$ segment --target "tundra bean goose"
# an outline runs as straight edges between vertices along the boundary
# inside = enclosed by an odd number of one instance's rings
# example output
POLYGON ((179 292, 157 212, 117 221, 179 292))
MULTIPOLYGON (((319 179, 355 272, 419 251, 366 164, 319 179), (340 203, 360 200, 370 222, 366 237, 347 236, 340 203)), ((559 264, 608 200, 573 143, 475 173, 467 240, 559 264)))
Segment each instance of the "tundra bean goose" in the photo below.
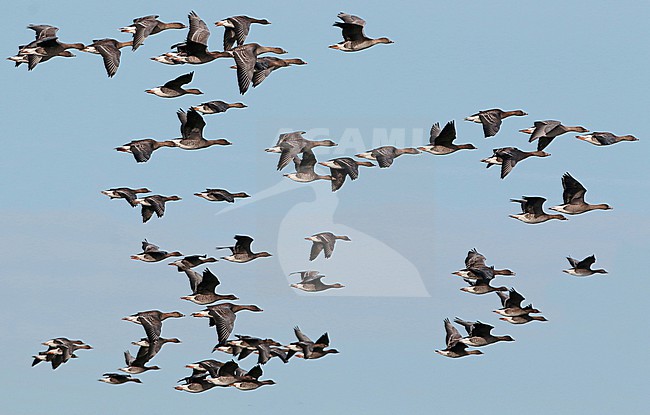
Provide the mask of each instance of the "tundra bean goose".
POLYGON ((394 42, 386 37, 382 37, 374 39, 367 37, 364 32, 364 29, 366 22, 360 17, 341 12, 336 16, 343 22, 336 22, 332 25, 342 29, 343 41, 328 47, 330 48, 346 52, 351 52, 363 50, 371 47, 377 44, 389 44, 394 42))

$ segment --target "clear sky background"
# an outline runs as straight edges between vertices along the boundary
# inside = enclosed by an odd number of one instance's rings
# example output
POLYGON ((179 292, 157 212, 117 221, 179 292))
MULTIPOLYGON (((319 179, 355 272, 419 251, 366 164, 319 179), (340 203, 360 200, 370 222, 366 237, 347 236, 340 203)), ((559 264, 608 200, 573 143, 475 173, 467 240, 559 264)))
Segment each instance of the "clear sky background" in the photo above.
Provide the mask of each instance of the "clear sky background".
MULTIPOLYGON (((259 87, 240 97, 229 58, 198 66, 166 66, 150 60, 185 38, 186 30, 167 31, 149 38, 136 53, 124 48, 116 77, 107 79, 100 57, 75 51, 75 59, 55 58, 30 72, 7 61, 2 65, 4 128, 0 161, 3 342, 0 376, 3 414, 108 414, 117 411, 155 413, 206 412, 267 413, 477 413, 642 413, 646 407, 649 333, 644 311, 650 283, 638 259, 646 257, 648 242, 648 49, 650 4, 638 1, 454 2, 395 2, 383 1, 311 2, 286 1, 241 3, 146 1, 76 2, 39 0, 7 4, 2 50, 6 57, 34 38, 27 24, 54 24, 62 41, 87 43, 99 38, 131 39, 116 30, 137 17, 157 13, 162 21, 185 21, 193 9, 211 26, 210 50, 221 50, 223 29, 213 26, 218 19, 242 14, 271 20, 272 26, 253 26, 248 41, 281 47, 310 64, 276 71, 259 87), (217 336, 205 319, 172 319, 164 323, 163 336, 181 338, 183 344, 167 346, 152 362, 163 369, 141 375, 144 384, 106 385, 95 380, 124 365, 122 354, 144 331, 120 318, 142 310, 180 311, 187 315, 201 308, 178 297, 190 294, 186 276, 165 265, 130 261, 144 237, 166 250, 219 256, 213 247, 231 244, 236 233, 254 236, 253 249, 275 255, 246 264, 216 263, 209 267, 221 280, 220 292, 237 294, 242 304, 258 304, 264 313, 239 313, 234 333, 292 341, 294 324, 314 339, 326 331, 339 354, 314 361, 268 362, 263 377, 278 383, 250 393, 220 387, 198 395, 174 391, 175 381, 190 374, 185 364, 208 358, 226 360, 229 356, 210 353, 217 336), (456 120, 459 143, 472 143, 480 149, 446 156, 404 155, 389 169, 363 169, 360 179, 331 194, 328 183, 296 184, 275 171, 277 157, 264 152, 283 130, 305 130, 308 138, 332 138, 340 147, 316 150, 318 159, 355 154, 390 141, 412 145, 422 144, 432 123, 456 120), (552 157, 523 161, 504 181, 478 161, 500 146, 534 149, 519 130, 545 119, 638 137, 641 141, 600 148, 575 139, 573 134, 562 135, 547 148, 552 157), (467 250, 476 247, 495 267, 516 270, 516 278, 497 277, 495 285, 514 286, 550 320, 516 326, 497 320, 498 296, 461 293, 463 281, 449 274, 462 267, 467 250), (160 149, 144 164, 112 149, 137 138, 171 139, 180 136, 175 110, 215 99, 246 103, 249 108, 206 117, 205 137, 229 139, 234 145, 193 151, 160 149), (615 208, 537 225, 527 225, 507 217, 520 209, 508 199, 528 195, 547 197, 546 208, 561 203, 561 175, 568 171, 588 189, 586 200, 615 208), (493 324, 495 334, 511 334, 517 341, 483 348, 484 355, 451 360, 433 353, 445 347, 443 319, 457 317, 493 324), (99 191, 118 186, 147 187, 159 194, 181 196, 183 201, 168 203, 165 216, 142 225, 139 210, 101 195, 99 191), (367 35, 396 41, 354 54, 326 48, 342 39, 340 30, 331 26, 340 10, 365 18, 367 35), (53 372, 47 365, 29 366, 42 341, 59 336, 82 339, 94 347, 53 372), (346 289, 307 296, 290 288, 289 272, 317 268, 346 289), (506 119, 498 136, 485 140, 480 125, 463 121, 466 116, 486 108, 522 109, 531 115, 506 119), (194 69, 193 86, 206 94, 165 100, 142 92, 194 69), (321 231, 347 234, 353 242, 338 242, 332 259, 308 262, 310 243, 302 238, 321 231), (593 254, 609 274, 580 279, 564 275, 567 254, 580 259, 593 254), (254 197, 229 207, 191 196, 209 186, 247 192, 254 197)), ((241 366, 251 368, 255 358, 247 358, 241 366)))

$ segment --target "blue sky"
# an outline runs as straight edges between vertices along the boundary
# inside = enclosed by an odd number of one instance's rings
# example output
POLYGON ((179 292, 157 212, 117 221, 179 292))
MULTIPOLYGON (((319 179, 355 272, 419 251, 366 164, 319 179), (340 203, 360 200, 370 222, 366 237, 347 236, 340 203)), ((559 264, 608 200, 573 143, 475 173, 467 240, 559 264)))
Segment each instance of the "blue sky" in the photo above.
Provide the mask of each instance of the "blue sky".
POLYGON ((5 115, 4 151, 0 154, 3 299, 5 354, 0 372, 4 414, 109 414, 118 409, 170 413, 184 410, 256 412, 371 413, 477 412, 467 395, 488 401, 485 414, 503 413, 505 405, 531 414, 641 412, 649 363, 643 357, 650 339, 642 319, 649 283, 635 258, 644 258, 648 242, 647 193, 647 49, 649 5, 642 2, 427 2, 356 1, 310 4, 293 1, 208 5, 203 2, 128 2, 87 3, 36 1, 10 4, 1 48, 8 57, 34 36, 27 24, 57 25, 61 41, 89 43, 101 37, 130 38, 116 30, 137 17, 157 13, 163 21, 184 21, 193 9, 211 26, 210 50, 220 50, 223 31, 212 23, 239 14, 269 19, 273 25, 253 27, 248 40, 285 49, 309 64, 276 71, 260 86, 240 97, 230 59, 199 66, 165 66, 150 60, 184 39, 186 30, 169 31, 150 37, 136 53, 124 48, 117 76, 107 79, 100 57, 75 51, 75 59, 55 58, 30 72, 7 61, 1 66, 5 115), (143 385, 108 386, 95 380, 123 365, 122 353, 143 330, 119 318, 145 309, 178 310, 188 315, 200 308, 178 298, 189 293, 187 278, 163 263, 149 264, 128 260, 145 238, 167 250, 215 255, 214 247, 230 244, 235 234, 252 235, 254 249, 275 255, 246 264, 216 263, 209 267, 222 280, 221 292, 237 294, 243 304, 258 304, 264 313, 240 313, 234 332, 291 342, 295 324, 313 338, 326 331, 340 354, 313 361, 269 362, 263 376, 278 383, 247 394, 228 387, 193 395, 172 390, 176 380, 188 375, 185 364, 208 358, 226 360, 227 356, 209 354, 217 335, 204 319, 187 318, 165 322, 163 336, 183 339, 180 345, 168 345, 153 361, 164 369, 142 375, 143 385), (357 154, 387 140, 418 146, 433 122, 443 123, 455 119, 460 143, 472 143, 480 149, 444 156, 401 156, 390 169, 363 169, 359 178, 332 195, 328 183, 297 184, 275 171, 277 157, 264 152, 283 130, 307 130, 307 138, 331 138, 341 146, 316 150, 317 159, 357 154), (638 137, 640 141, 600 149, 564 134, 547 147, 552 157, 524 161, 502 182, 495 167, 488 170, 478 161, 504 145, 533 150, 519 130, 545 119, 638 137), (549 322, 515 326, 497 320, 497 295, 473 296, 459 291, 463 281, 449 274, 462 267, 466 252, 475 246, 494 266, 516 270, 516 278, 497 278, 496 285, 513 286, 548 317, 549 322), (227 138, 233 146, 192 151, 161 149, 144 165, 112 149, 137 138, 171 139, 179 136, 176 110, 213 99, 246 103, 248 108, 206 117, 206 138, 227 138), (611 204, 614 210, 569 217, 569 221, 527 225, 507 217, 520 207, 508 201, 526 194, 547 197, 546 208, 561 203, 561 176, 567 170, 588 189, 586 201, 611 204), (511 334, 517 341, 484 347, 484 355, 452 360, 433 353, 444 346, 443 318, 453 316, 493 324, 495 334, 511 334), (116 186, 147 187, 159 194, 182 196, 184 200, 168 204, 165 216, 142 225, 139 211, 98 193, 116 186), (363 17, 369 37, 387 36, 396 42, 357 53, 342 53, 326 47, 340 41, 341 31, 331 26, 340 10, 363 17), (44 365, 28 367, 41 342, 59 336, 83 339, 96 348, 53 372, 44 365), (347 288, 310 296, 291 289, 288 272, 316 268, 347 288), (464 117, 486 108, 522 109, 531 115, 506 119, 498 136, 484 140, 480 125, 461 121, 464 117), (143 92, 194 69, 193 86, 206 95, 163 100, 143 92), (310 243, 302 238, 321 231, 347 234, 352 242, 338 242, 332 259, 308 262, 310 243), (609 274, 579 280, 562 273, 568 255, 581 259, 593 253, 609 274), (191 196, 209 186, 247 192, 252 198, 229 207, 191 196))

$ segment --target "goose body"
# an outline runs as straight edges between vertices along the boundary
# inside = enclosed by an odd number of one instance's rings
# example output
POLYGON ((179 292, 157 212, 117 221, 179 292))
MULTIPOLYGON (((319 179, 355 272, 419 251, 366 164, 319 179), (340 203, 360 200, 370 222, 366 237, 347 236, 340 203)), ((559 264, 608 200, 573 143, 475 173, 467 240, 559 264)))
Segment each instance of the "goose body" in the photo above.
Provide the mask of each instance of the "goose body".
POLYGON ((83 51, 86 46, 81 43, 61 43, 56 35, 58 28, 47 25, 30 25, 28 28, 35 30, 36 39, 28 45, 19 48, 19 54, 9 59, 16 62, 16 67, 23 63, 27 63, 29 71, 33 70, 37 65, 55 57, 72 57, 76 56, 66 49, 75 49, 83 51))
POLYGON ((335 349, 325 349, 329 346, 330 340, 327 332, 320 336, 315 342, 310 340, 304 333, 303 334, 297 325, 294 329, 294 333, 299 341, 292 343, 286 347, 292 352, 299 351, 302 353, 297 353, 296 357, 302 358, 307 360, 310 359, 318 359, 330 354, 337 354, 340 352, 335 349))
POLYGON ((153 215, 155 213, 157 217, 161 218, 164 214, 165 210, 165 203, 169 201, 177 201, 182 199, 176 195, 170 196, 152 195, 140 199, 136 199, 134 203, 141 205, 141 212, 143 223, 146 223, 153 215))
POLYGON ((528 323, 532 321, 549 321, 545 317, 541 316, 532 316, 528 314, 521 314, 523 315, 502 317, 498 318, 503 321, 506 321, 512 324, 524 324, 528 323))
POLYGON ((120 374, 116 373, 105 373, 101 376, 105 377, 101 379, 98 379, 99 381, 111 384, 121 384, 129 382, 142 383, 141 379, 134 378, 129 375, 120 374))
POLYGON ((150 360, 149 353, 150 348, 141 346, 135 358, 132 356, 128 350, 124 352, 124 356, 126 365, 127 366, 117 369, 123 372, 130 374, 140 374, 150 370, 160 370, 160 367, 156 366, 146 366, 146 363, 150 360))
POLYGON ((297 274, 301 274, 301 281, 295 284, 291 284, 290 286, 307 292, 317 292, 324 291, 330 289, 341 288, 345 287, 339 283, 331 284, 325 284, 320 280, 326 276, 318 273, 318 271, 301 271, 292 273, 289 275, 297 274))
POLYGON ((170 140, 178 147, 185 150, 193 150, 206 148, 215 145, 230 145, 233 144, 224 139, 208 140, 203 137, 203 130, 206 124, 202 116, 196 111, 190 109, 187 113, 182 110, 177 111, 177 115, 181 124, 181 132, 182 138, 170 140))
POLYGON ((184 271, 206 263, 210 263, 219 261, 215 258, 209 257, 207 255, 195 255, 187 256, 182 259, 178 260, 168 264, 168 265, 177 267, 178 272, 184 272, 184 271))
POLYGON ((469 250, 465 260, 465 269, 460 270, 453 273, 452 274, 468 279, 479 279, 484 275, 495 275, 516 276, 515 272, 508 269, 495 269, 486 265, 486 258, 475 249, 469 250), (484 272, 483 274, 477 275, 472 272, 471 269, 478 269, 484 272))
POLYGON ((612 208, 606 204, 589 204, 584 201, 584 196, 587 191, 585 187, 567 172, 562 176, 563 194, 563 200, 564 204, 558 206, 550 207, 550 209, 562 213, 574 215, 584 213, 593 210, 611 210, 612 208))
POLYGON ((336 22, 332 25, 342 29, 343 41, 337 44, 329 46, 329 48, 339 50, 345 52, 354 52, 363 50, 371 47, 377 44, 387 44, 394 43, 393 41, 385 37, 373 39, 366 36, 364 32, 364 29, 366 22, 360 17, 341 12, 336 16, 343 22, 336 22))
POLYGON ((178 22, 166 23, 159 20, 157 15, 151 15, 134 19, 133 24, 119 29, 121 32, 133 34, 133 41, 132 50, 135 51, 142 45, 147 37, 161 32, 165 30, 174 29, 179 29, 188 28, 185 24, 178 22))
POLYGON ((336 240, 341 240, 350 241, 350 238, 344 235, 338 236, 330 232, 321 232, 305 238, 307 240, 312 242, 312 247, 310 252, 310 256, 309 260, 312 261, 318 257, 321 252, 323 252, 326 259, 331 257, 335 246, 336 240))
MULTIPOLYGON (((134 359, 128 350, 124 352, 126 367, 118 369, 121 371, 131 374, 137 374, 152 370, 159 370, 159 366, 146 366, 146 364, 158 354, 164 344, 169 343, 181 343, 180 339, 174 338, 166 339, 161 337, 162 326, 165 314, 154 311, 138 313, 137 317, 137 321, 143 328, 147 337, 133 344, 140 346, 136 357, 134 359)), ((166 315, 172 317, 173 313, 167 313, 166 315)))
POLYGON ((592 255, 580 261, 579 261, 570 257, 566 257, 572 268, 562 271, 571 275, 580 277, 589 276, 598 273, 603 274, 607 274, 607 271, 603 269, 591 269, 591 266, 596 262, 595 255, 592 255))
POLYGON ((133 189, 125 187, 118 188, 113 188, 106 190, 100 192, 112 199, 125 199, 132 207, 136 207, 138 205, 134 202, 137 198, 137 194, 142 193, 149 193, 152 191, 146 188, 141 188, 133 189))
POLYGON ((510 317, 515 317, 540 312, 539 310, 535 309, 531 305, 522 308, 521 303, 525 298, 512 287, 507 295, 501 292, 497 292, 502 304, 502 308, 493 311, 501 316, 510 317))
POLYGON ((470 286, 461 288, 460 290, 468 293, 480 295, 495 291, 507 291, 507 287, 495 287, 490 285, 490 281, 494 278, 494 267, 483 267, 481 268, 470 268, 469 271, 477 278, 475 279, 464 278, 464 281, 470 286))
POLYGON ((227 387, 231 385, 235 382, 240 380, 249 373, 239 367, 238 364, 232 360, 225 363, 216 371, 211 371, 210 373, 211 377, 206 378, 206 380, 216 386, 227 387))
POLYGON ((182 86, 192 81, 194 72, 190 72, 165 83, 164 85, 146 90, 145 92, 164 98, 172 98, 190 94, 199 95, 204 93, 195 88, 185 89, 182 86))
POLYGON ((47 38, 56 38, 59 28, 48 25, 35 25, 31 24, 26 27, 35 31, 35 40, 26 45, 19 46, 18 54, 7 59, 15 62, 15 66, 17 67, 26 62, 32 70, 38 63, 46 61, 56 56, 70 57, 75 56, 68 51, 63 51, 55 55, 44 55, 42 52, 39 56, 36 52, 40 41, 47 38))
POLYGON ((134 140, 119 147, 115 148, 115 150, 133 154, 133 155, 137 163, 147 162, 150 158, 153 152, 158 149, 164 147, 176 147, 176 144, 172 141, 163 141, 159 142, 152 139, 143 139, 139 140, 134 140))
POLYGON ((445 155, 450 154, 462 149, 476 149, 476 147, 471 144, 465 144, 457 145, 452 143, 456 138, 456 131, 454 121, 449 121, 441 131, 439 123, 433 124, 430 131, 430 144, 422 147, 418 147, 418 150, 436 155, 445 155))
POLYGON ((581 133, 588 132, 586 128, 579 126, 565 126, 560 121, 552 120, 548 120, 544 121, 536 121, 533 127, 521 130, 520 132, 531 134, 528 142, 532 142, 539 139, 537 149, 539 151, 543 150, 557 137, 568 132, 577 132, 581 133))
POLYGON ((453 321, 465 327, 468 335, 458 340, 469 346, 480 347, 502 341, 515 341, 510 335, 501 336, 496 336, 491 334, 491 331, 494 327, 490 325, 479 322, 481 321, 471 322, 465 321, 457 318, 453 321))
POLYGON ((93 40, 92 44, 85 47, 82 51, 101 55, 102 57, 105 69, 109 78, 114 76, 119 68, 121 55, 120 49, 126 46, 132 46, 134 41, 120 42, 115 39, 106 38, 106 39, 93 40))
POLYGON ((442 350, 435 350, 435 352, 446 357, 453 358, 457 358, 466 356, 483 354, 480 350, 466 350, 467 346, 466 344, 460 341, 462 337, 456 328, 451 323, 447 317, 444 321, 446 336, 446 348, 442 350))
POLYGON ((231 193, 224 189, 207 189, 203 192, 195 193, 194 195, 205 199, 209 201, 224 201, 230 203, 234 203, 236 198, 247 198, 251 196, 243 192, 231 193))
POLYGON ((223 101, 216 100, 199 104, 190 108, 203 114, 212 114, 221 113, 226 111, 231 108, 246 108, 247 106, 242 103, 227 103, 223 101))
POLYGON ((233 330, 236 317, 236 313, 242 310, 246 310, 254 312, 260 312, 264 311, 255 305, 238 305, 230 303, 220 303, 220 304, 209 306, 203 311, 191 314, 195 317, 206 317, 210 319, 210 326, 215 326, 219 341, 218 346, 224 346, 233 330))
POLYGON ((254 88, 258 86, 275 70, 293 65, 304 65, 308 63, 298 58, 286 59, 282 59, 275 57, 258 57, 255 64, 252 80, 252 85, 254 88))
POLYGON ((272 255, 267 252, 263 252, 253 253, 251 250, 251 245, 253 241, 253 238, 243 235, 236 235, 235 238, 236 242, 235 246, 229 247, 218 247, 215 249, 231 249, 232 255, 224 257, 221 258, 231 262, 243 263, 248 262, 261 257, 269 257, 272 255))
POLYGON ((302 158, 294 155, 294 164, 296 169, 295 173, 284 174, 284 176, 294 181, 304 183, 311 182, 317 180, 332 180, 332 177, 328 175, 320 175, 316 173, 314 169, 317 162, 315 155, 311 150, 307 150, 302 153, 302 158))
POLYGON ((278 54, 283 54, 287 52, 283 49, 278 47, 270 47, 262 46, 256 43, 251 43, 238 46, 231 51, 235 61, 237 70, 237 75, 239 90, 242 95, 247 91, 253 79, 258 56, 263 53, 272 52, 278 54))
POLYGON ((543 211, 543 203, 547 200, 542 197, 531 197, 523 196, 523 199, 511 199, 511 202, 521 203, 522 213, 510 215, 508 216, 529 224, 536 224, 545 222, 552 219, 567 220, 567 218, 560 214, 548 214, 543 211))
POLYGON ((217 386, 207 380, 207 375, 203 376, 194 376, 183 379, 186 383, 182 385, 178 385, 174 387, 174 389, 187 392, 194 393, 198 393, 203 392, 217 386))
POLYGON ((174 311, 175 312, 162 312, 158 310, 150 310, 136 313, 132 315, 122 318, 122 320, 132 322, 136 324, 142 324, 140 317, 152 317, 157 320, 162 321, 166 320, 168 318, 181 318, 185 316, 182 313, 174 311))
POLYGON ((481 111, 465 118, 466 121, 469 121, 482 124, 483 128, 484 136, 486 138, 496 135, 500 128, 503 119, 512 116, 526 116, 528 114, 521 110, 508 111, 504 111, 500 109, 490 109, 481 111))
POLYGON ((241 377, 229 386, 245 391, 251 390, 255 390, 262 386, 275 384, 274 380, 258 380, 262 375, 262 370, 259 364, 248 371, 246 375, 241 377))
POLYGON ((339 190, 344 184, 346 177, 350 177, 350 180, 356 180, 359 175, 359 166, 372 167, 376 166, 372 162, 356 161, 349 157, 340 157, 324 162, 319 162, 319 164, 330 168, 330 175, 332 183, 332 192, 339 190))
POLYGON ((158 246, 150 243, 145 239, 142 243, 142 248, 143 252, 131 256, 131 259, 135 260, 139 260, 145 262, 158 262, 167 258, 172 257, 182 256, 181 252, 175 251, 173 252, 161 251, 158 246))
POLYGON ((80 340, 70 340, 64 337, 60 337, 45 341, 42 344, 49 347, 47 351, 40 352, 33 358, 32 367, 43 361, 50 362, 53 370, 57 369, 62 364, 67 362, 72 358, 77 358, 74 352, 80 349, 92 349, 94 348, 80 340))
POLYGON ((487 163, 487 169, 493 165, 501 165, 501 179, 504 179, 512 170, 516 164, 527 158, 532 156, 539 157, 547 157, 551 154, 541 151, 526 152, 514 147, 505 147, 503 148, 493 149, 493 154, 491 157, 481 160, 481 162, 487 163))
POLYGON ((364 153, 357 154, 356 157, 368 159, 377 161, 380 168, 389 168, 393 163, 394 159, 404 154, 420 154, 419 150, 415 148, 406 148, 400 149, 393 146, 383 146, 364 153))
POLYGON ((275 146, 264 150, 267 152, 280 153, 280 158, 277 167, 277 171, 281 170, 285 167, 292 161, 296 162, 295 158, 301 153, 306 152, 311 152, 315 147, 322 146, 330 147, 338 145, 336 143, 330 140, 307 140, 302 137, 303 131, 296 131, 294 132, 281 134, 275 146))
POLYGON ((606 146, 615 144, 624 141, 638 141, 638 139, 632 135, 626 135, 618 136, 612 133, 608 132, 593 132, 586 135, 576 135, 576 139, 577 138, 581 140, 592 144, 598 146, 606 146))
POLYGON ((216 275, 215 275, 207 268, 203 271, 202 275, 190 269, 185 270, 185 272, 188 277, 192 291, 192 295, 181 297, 181 299, 190 301, 199 305, 204 305, 223 300, 238 300, 238 297, 231 295, 225 295, 217 294, 216 290, 220 282, 216 275))
POLYGON ((188 14, 189 24, 189 30, 185 42, 171 46, 177 51, 168 53, 160 57, 153 59, 163 63, 176 64, 204 64, 219 58, 228 57, 233 55, 229 52, 208 51, 208 39, 210 35, 210 31, 204 21, 193 11, 188 14))
POLYGON ((247 16, 241 15, 239 16, 233 16, 216 22, 215 25, 220 26, 225 28, 223 43, 224 51, 231 51, 236 43, 239 46, 244 45, 252 24, 257 24, 268 25, 272 23, 265 19, 258 19, 247 16))

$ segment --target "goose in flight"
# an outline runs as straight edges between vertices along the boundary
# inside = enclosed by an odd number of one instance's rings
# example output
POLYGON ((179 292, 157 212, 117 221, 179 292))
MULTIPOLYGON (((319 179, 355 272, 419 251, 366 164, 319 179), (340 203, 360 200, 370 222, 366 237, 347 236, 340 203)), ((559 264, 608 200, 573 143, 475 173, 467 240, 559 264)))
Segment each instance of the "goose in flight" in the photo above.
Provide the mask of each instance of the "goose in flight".
POLYGON ((145 262, 158 262, 167 258, 172 257, 183 256, 179 251, 169 252, 160 250, 158 246, 150 243, 145 239, 142 243, 142 252, 138 254, 130 256, 134 260, 139 260, 145 262))
POLYGON ((194 72, 193 71, 166 82, 164 85, 146 90, 144 92, 164 98, 172 98, 182 96, 188 94, 199 95, 204 93, 198 89, 193 88, 185 89, 182 86, 191 82, 192 81, 194 72))
POLYGON ((311 270, 309 271, 302 271, 290 273, 289 275, 300 274, 301 278, 300 282, 295 284, 291 284, 290 286, 307 292, 318 292, 336 288, 344 288, 344 286, 339 283, 331 284, 325 284, 320 280, 326 276, 318 273, 318 271, 311 270))
POLYGON ((170 52, 158 57, 152 59, 163 63, 174 64, 202 64, 207 63, 219 58, 228 57, 232 56, 231 52, 227 51, 222 52, 216 51, 208 51, 208 39, 210 35, 209 29, 203 20, 193 11, 188 14, 189 24, 189 30, 185 41, 172 46, 177 52, 170 52))
POLYGON ((227 103, 223 101, 217 100, 202 103, 197 106, 190 107, 190 109, 197 111, 203 114, 210 114, 221 113, 226 111, 231 108, 244 108, 248 107, 245 104, 237 102, 238 103, 227 103))
POLYGON ((261 252, 253 253, 251 250, 251 245, 253 241, 253 238, 243 235, 235 235, 236 245, 229 247, 218 247, 215 249, 231 249, 232 255, 220 258, 231 262, 242 263, 251 261, 257 258, 273 256, 267 252, 261 252))
POLYGON ((113 188, 106 190, 100 192, 112 199, 125 199, 132 207, 136 207, 138 205, 134 202, 137 198, 137 193, 149 193, 152 191, 146 188, 141 188, 133 189, 125 187, 119 188, 113 188))
POLYGON ((190 269, 185 270, 185 272, 188 277, 190 283, 190 287, 192 291, 192 295, 180 297, 181 299, 190 301, 199 305, 204 305, 223 300, 238 300, 239 298, 233 295, 225 295, 217 294, 216 290, 220 283, 219 279, 207 268, 203 270, 202 275, 190 269))
POLYGON ((332 25, 342 29, 343 41, 337 44, 329 46, 329 48, 347 52, 351 52, 360 51, 371 47, 377 44, 390 44, 395 42, 386 37, 382 37, 374 39, 367 37, 364 32, 366 21, 360 18, 360 17, 341 12, 336 16, 343 22, 336 22, 332 25))
POLYGON ((136 199, 134 203, 141 205, 141 213, 144 224, 153 216, 154 212, 158 218, 163 217, 165 210, 165 203, 169 201, 176 201, 183 200, 178 196, 174 195, 172 196, 152 195, 140 199, 136 199))
POLYGON ((245 94, 253 80, 253 78, 258 57, 260 54, 270 52, 278 54, 283 54, 287 53, 284 49, 277 47, 270 47, 262 46, 256 43, 251 43, 238 46, 231 51, 235 61, 237 69, 237 77, 240 94, 245 94))
POLYGON ((134 140, 114 149, 120 152, 132 153, 137 163, 147 162, 150 158, 153 152, 158 149, 164 147, 176 147, 177 145, 172 141, 156 141, 152 139, 143 139, 139 140, 134 140))
POLYGON ((324 162, 317 163, 330 168, 330 175, 332 183, 332 192, 339 190, 344 184, 346 177, 350 177, 350 180, 356 180, 359 175, 359 166, 374 167, 374 163, 362 161, 357 161, 349 157, 340 157, 324 162))
POLYGON ((627 135, 617 136, 612 133, 608 132, 594 132, 587 135, 576 135, 576 139, 577 138, 581 140, 592 144, 598 146, 606 146, 615 144, 619 142, 626 141, 636 141, 640 140, 632 135, 627 135))
POLYGON ((528 114, 521 110, 505 111, 498 109, 492 109, 488 110, 484 110, 469 116, 464 120, 482 124, 483 128, 484 136, 486 138, 496 135, 500 128, 503 119, 512 116, 526 116, 528 114))
POLYGON ((463 144, 457 145, 452 143, 456 138, 456 131, 454 122, 453 120, 448 122, 441 131, 439 123, 433 124, 430 131, 430 144, 422 147, 418 147, 418 150, 430 153, 436 155, 443 155, 450 154, 462 149, 476 149, 476 147, 471 144, 463 144))
POLYGON ((314 154, 311 150, 303 151, 302 158, 296 156, 293 158, 296 171, 295 173, 284 174, 284 176, 294 181, 303 183, 310 182, 317 180, 333 180, 332 176, 328 175, 320 175, 315 172, 314 168, 317 162, 317 160, 314 154))
POLYGON ((591 269, 591 266, 596 262, 595 255, 592 255, 580 261, 570 257, 566 257, 572 268, 562 271, 574 276, 580 276, 578 277, 588 276, 592 275, 596 273, 603 274, 607 274, 607 271, 603 269, 591 269))
POLYGON ((486 264, 486 258, 481 254, 474 248, 469 251, 465 259, 465 269, 460 270, 452 273, 453 274, 464 278, 473 279, 479 279, 479 277, 474 274, 470 271, 471 268, 480 269, 489 268, 493 275, 516 276, 515 272, 508 269, 494 269, 494 267, 488 267, 486 264))
POLYGON ((488 168, 494 165, 501 165, 501 179, 504 179, 512 170, 516 164, 527 158, 532 156, 539 157, 547 157, 551 154, 541 151, 526 152, 514 147, 505 147, 503 148, 493 149, 493 154, 491 157, 481 160, 481 162, 487 163, 486 168, 488 168))
POLYGON ((533 127, 521 130, 519 131, 531 135, 528 142, 532 142, 539 139, 537 150, 540 151, 544 150, 557 136, 570 132, 577 132, 581 133, 590 132, 586 128, 579 126, 564 126, 560 121, 552 120, 548 120, 544 121, 536 121, 533 127))
POLYGON ((122 384, 128 382, 142 383, 141 379, 134 378, 129 375, 120 374, 116 373, 105 373, 101 376, 105 377, 97 380, 99 381, 111 384, 122 384))
POLYGON ((377 161, 380 168, 389 168, 393 163, 394 159, 404 154, 420 154, 419 150, 415 148, 405 148, 401 149, 393 146, 382 146, 364 153, 357 154, 356 157, 358 157, 377 161))
POLYGON ((474 322, 470 322, 455 318, 454 322, 463 326, 464 326, 468 335, 460 339, 459 341, 469 346, 480 347, 502 341, 515 341, 510 335, 498 336, 492 335, 491 330, 495 327, 478 321, 474 322))
POLYGON ((126 46, 133 46, 133 41, 120 42, 115 39, 104 38, 106 39, 93 40, 92 44, 85 47, 82 51, 101 55, 102 57, 105 69, 109 78, 113 77, 116 73, 120 64, 121 53, 120 49, 126 46))
POLYGON ((188 27, 185 24, 177 22, 166 23, 158 20, 159 15, 150 15, 134 19, 132 24, 119 29, 121 32, 133 34, 133 41, 132 50, 135 51, 142 45, 147 37, 161 32, 165 30, 174 29, 183 29, 188 27))
POLYGON ((548 214, 543 211, 543 203, 547 200, 542 197, 533 197, 523 196, 522 199, 511 199, 511 202, 521 203, 522 213, 510 215, 508 216, 529 224, 538 224, 552 219, 565 220, 569 220, 561 214, 548 214))
POLYGON ((501 316, 514 317, 534 313, 540 313, 540 311, 532 307, 532 304, 522 308, 521 303, 525 298, 512 287, 507 294, 498 291, 497 294, 501 300, 502 308, 493 311, 501 316))
POLYGON ((472 355, 479 355, 484 353, 479 350, 466 350, 467 346, 466 344, 460 341, 462 337, 458 330, 453 326, 447 317, 444 321, 446 336, 446 348, 442 350, 435 350, 435 352, 446 357, 457 358, 472 355))
POLYGON ((325 258, 330 258, 333 252, 336 240, 350 241, 350 237, 343 235, 337 236, 330 232, 321 232, 305 238, 307 240, 312 242, 312 247, 310 252, 310 256, 309 260, 312 261, 317 258, 323 250, 325 258))
POLYGON ((584 196, 587 191, 585 187, 567 172, 562 176, 563 196, 563 205, 551 207, 549 209, 562 213, 574 215, 584 213, 593 210, 611 210, 612 208, 607 204, 589 204, 584 201, 584 196))
POLYGON ((210 326, 215 326, 219 341, 218 346, 224 346, 233 330, 237 312, 244 310, 255 312, 260 312, 264 311, 255 305, 238 305, 230 303, 222 303, 212 306, 208 306, 205 310, 192 314, 193 317, 208 317, 210 320, 210 326))
POLYGON ((233 144, 224 139, 220 139, 208 140, 203 137, 203 130, 206 124, 202 116, 197 111, 190 109, 187 113, 181 109, 176 112, 181 125, 180 129, 182 138, 172 139, 171 141, 178 147, 185 150, 193 150, 206 148, 215 145, 230 145, 233 144))
POLYGON ((243 192, 231 193, 224 189, 206 189, 204 192, 194 193, 195 196, 203 198, 209 201, 225 201, 229 203, 234 203, 235 198, 247 198, 251 196, 243 192))
POLYGON ((312 151, 314 147, 321 146, 332 147, 337 145, 336 143, 330 140, 308 140, 303 138, 304 131, 297 131, 293 132, 280 134, 279 138, 275 146, 265 149, 266 152, 277 153, 281 153, 276 170, 281 170, 288 165, 291 161, 295 161, 295 157, 299 154, 308 151, 312 151))
POLYGON ((205 263, 210 263, 219 261, 215 258, 209 257, 207 255, 197 255, 185 256, 184 258, 180 259, 168 264, 168 265, 177 267, 178 272, 183 272, 188 269, 190 269, 205 263))
POLYGON ((233 16, 216 22, 215 25, 220 27, 224 27, 225 29, 223 40, 224 51, 231 51, 234 47, 235 43, 239 46, 244 45, 250 29, 251 24, 257 24, 268 25, 272 23, 265 19, 258 19, 243 15, 238 16, 233 16))

